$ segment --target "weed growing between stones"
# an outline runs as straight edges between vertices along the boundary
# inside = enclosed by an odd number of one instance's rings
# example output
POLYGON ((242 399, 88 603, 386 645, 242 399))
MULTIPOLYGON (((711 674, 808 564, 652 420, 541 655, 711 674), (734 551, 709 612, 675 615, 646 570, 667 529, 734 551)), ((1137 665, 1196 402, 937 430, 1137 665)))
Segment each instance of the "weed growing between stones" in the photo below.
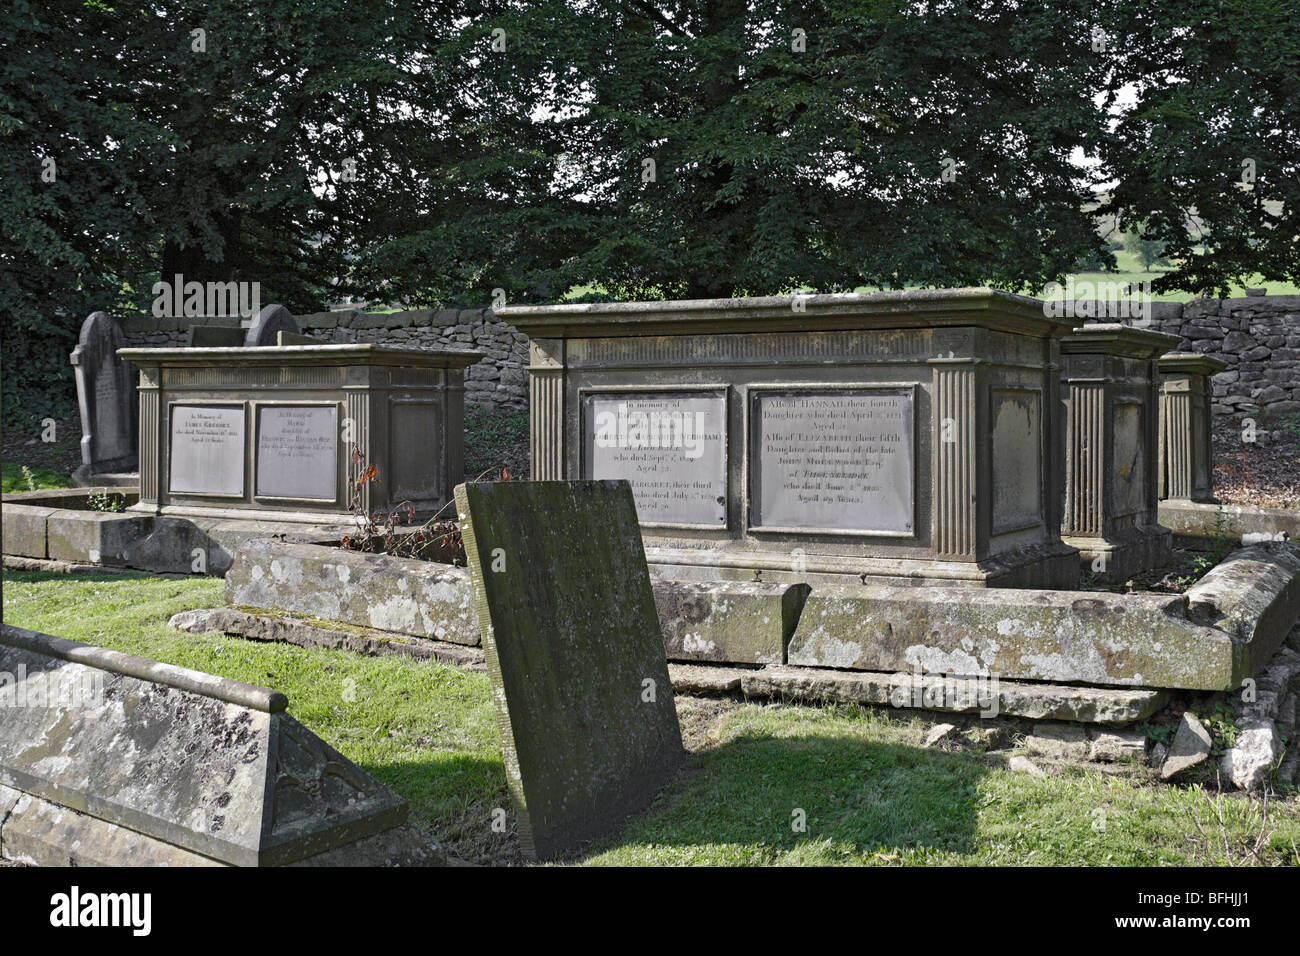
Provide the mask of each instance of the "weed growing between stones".
MULTIPOLYGON (((456 506, 454 500, 450 500, 432 516, 419 525, 415 524, 416 510, 409 501, 402 501, 387 511, 370 512, 364 507, 363 494, 365 484, 382 481, 374 464, 365 465, 364 453, 355 449, 352 454, 355 476, 348 479, 348 511, 357 524, 357 530, 340 538, 340 547, 349 550, 390 555, 464 566, 466 562, 463 542, 458 521, 446 514, 456 506)), ((498 480, 505 481, 513 480, 507 468, 502 468, 498 480)), ((481 481, 490 473, 486 471, 473 480, 481 481)))
POLYGON ((87 503, 90 510, 100 512, 115 513, 124 511, 125 503, 121 496, 109 493, 105 488, 89 493, 87 503))

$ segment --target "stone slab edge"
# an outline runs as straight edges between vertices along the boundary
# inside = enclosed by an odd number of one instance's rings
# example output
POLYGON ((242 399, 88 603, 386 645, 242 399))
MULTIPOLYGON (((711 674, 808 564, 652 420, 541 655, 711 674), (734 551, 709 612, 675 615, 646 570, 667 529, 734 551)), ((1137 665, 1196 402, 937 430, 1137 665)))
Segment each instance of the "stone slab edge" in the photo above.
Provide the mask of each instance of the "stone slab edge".
POLYGON ((393 655, 422 660, 432 660, 469 670, 485 671, 485 658, 480 648, 353 625, 329 626, 283 612, 255 612, 240 608, 220 607, 179 612, 169 619, 168 626, 189 633, 217 632, 259 641, 288 643, 300 647, 342 650, 373 656, 393 655))
POLYGON ((1023 682, 976 680, 925 675, 775 666, 757 669, 729 668, 688 664, 671 664, 670 675, 676 692, 710 695, 740 693, 746 697, 812 704, 847 703, 960 713, 992 711, 992 693, 997 692, 996 714, 1025 718, 1122 725, 1148 717, 1169 702, 1169 691, 1150 688, 1103 688, 1023 682))
POLYGON ((279 713, 287 710, 288 698, 281 692, 209 674, 29 630, 6 624, 0 624, 0 642, 32 653, 56 658, 213 698, 266 713, 279 713))

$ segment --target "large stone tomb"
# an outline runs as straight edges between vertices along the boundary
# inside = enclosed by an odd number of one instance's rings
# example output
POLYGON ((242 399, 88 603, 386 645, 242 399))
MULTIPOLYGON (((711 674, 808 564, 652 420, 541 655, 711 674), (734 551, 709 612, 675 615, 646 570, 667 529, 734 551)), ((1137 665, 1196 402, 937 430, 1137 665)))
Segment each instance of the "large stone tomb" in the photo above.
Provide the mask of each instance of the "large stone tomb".
POLYGON ((352 493, 367 512, 381 511, 407 502, 424 515, 443 507, 462 474, 464 369, 482 356, 473 352, 397 349, 361 344, 215 348, 157 348, 120 350, 140 370, 141 469, 139 511, 190 516, 261 517, 317 522, 347 518, 352 493), (372 465, 379 480, 357 480, 372 465))
POLYGON ((211 675, 2 624, 0 634, 0 858, 51 866, 192 865, 405 865, 443 862, 442 854, 426 835, 406 822, 408 804, 287 714, 284 694, 211 675))
POLYGON ((535 859, 567 854, 615 830, 628 814, 642 810, 679 766, 684 754, 664 649, 630 486, 625 481, 561 482, 507 482, 460 484, 456 498, 511 793, 524 852, 535 859))
POLYGON ((92 313, 82 324, 77 345, 69 357, 74 370, 82 427, 81 450, 83 464, 73 474, 74 483, 85 484, 93 482, 95 475, 129 472, 137 467, 137 430, 135 372, 117 353, 126 343, 121 327, 117 320, 102 311, 92 313))
POLYGON ((1060 339, 1082 320, 1049 315, 1042 302, 986 288, 714 300, 503 307, 496 314, 531 337, 531 471, 534 479, 627 479, 633 489, 649 559, 656 574, 677 579, 1060 587, 1077 583, 1077 555, 1059 536, 1063 465, 1058 416, 1060 339))
POLYGON ((1170 557, 1172 533, 1159 525, 1157 487, 1158 384, 1155 359, 1178 342, 1177 336, 1115 324, 1100 324, 1086 327, 1062 340, 1066 451, 1066 496, 1062 522, 1062 539, 1079 550, 1083 568, 1101 580, 1123 581, 1141 571, 1164 565, 1170 557))

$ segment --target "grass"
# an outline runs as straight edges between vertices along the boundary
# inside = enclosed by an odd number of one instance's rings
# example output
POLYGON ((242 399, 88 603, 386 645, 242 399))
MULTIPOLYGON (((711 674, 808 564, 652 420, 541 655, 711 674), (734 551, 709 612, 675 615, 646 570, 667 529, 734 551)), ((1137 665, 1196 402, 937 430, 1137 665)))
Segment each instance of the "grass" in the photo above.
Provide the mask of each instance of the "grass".
MULTIPOLYGON (((1117 772, 1063 765, 1047 780, 1009 772, 1006 752, 985 752, 978 745, 950 752, 920 747, 928 724, 907 714, 849 707, 799 707, 680 697, 677 704, 692 755, 682 773, 616 837, 592 848, 580 861, 597 865, 763 865, 838 864, 871 865, 1208 865, 1240 861, 1300 865, 1300 800, 1294 795, 1270 802, 1261 840, 1261 804, 1242 797, 1152 784, 1150 772, 1135 765, 1117 772)), ((222 604, 222 582, 205 578, 164 578, 134 574, 7 572, 4 578, 4 621, 283 690, 296 717, 411 803, 413 818, 466 860, 501 863, 520 862, 517 839, 491 831, 492 810, 508 804, 487 676, 428 662, 254 642, 218 635, 183 635, 166 628, 167 617, 183 609, 222 604)))
POLYGON ((504 467, 516 478, 528 477, 529 421, 529 410, 476 407, 465 412, 465 480, 472 480, 487 471, 490 478, 497 478, 504 467))
POLYGON ((66 488, 71 484, 69 477, 55 472, 40 468, 32 469, 10 462, 3 462, 0 466, 0 481, 2 481, 2 490, 5 494, 49 489, 66 488))

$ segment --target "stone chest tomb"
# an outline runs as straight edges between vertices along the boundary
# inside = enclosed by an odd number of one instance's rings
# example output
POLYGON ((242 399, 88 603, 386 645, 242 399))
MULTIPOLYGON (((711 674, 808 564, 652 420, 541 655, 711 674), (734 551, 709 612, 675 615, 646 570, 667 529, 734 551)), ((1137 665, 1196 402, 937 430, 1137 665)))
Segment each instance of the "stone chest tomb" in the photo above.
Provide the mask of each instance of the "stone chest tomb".
POLYGON ((182 515, 212 515, 318 521, 347 515, 350 482, 373 464, 380 480, 359 484, 362 507, 373 512, 407 501, 423 514, 445 505, 462 471, 464 368, 480 359, 478 353, 397 349, 359 344, 275 347, 122 349, 119 354, 137 367, 140 374, 140 500, 133 510, 182 515))
POLYGON ((533 479, 627 479, 633 487, 648 557, 657 575, 677 578, 1058 587, 1078 582, 1078 554, 1059 538, 1063 466, 1057 409, 1060 398, 1060 341, 1080 320, 1048 316, 1039 301, 984 288, 690 301, 503 307, 496 314, 531 337, 531 450, 533 479))

